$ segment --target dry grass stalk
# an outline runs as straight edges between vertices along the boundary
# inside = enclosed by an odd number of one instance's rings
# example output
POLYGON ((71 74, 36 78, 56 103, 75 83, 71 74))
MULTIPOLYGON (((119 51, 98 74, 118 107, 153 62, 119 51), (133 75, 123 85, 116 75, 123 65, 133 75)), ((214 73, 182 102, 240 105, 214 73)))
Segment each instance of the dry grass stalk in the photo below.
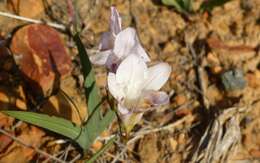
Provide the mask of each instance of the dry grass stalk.
POLYGON ((251 109, 248 107, 233 107, 225 110, 219 115, 210 123, 202 137, 196 150, 191 160, 192 163, 216 163, 218 162, 223 163, 227 162, 232 155, 236 153, 236 147, 240 144, 241 138, 241 133, 239 125, 246 112, 251 109))

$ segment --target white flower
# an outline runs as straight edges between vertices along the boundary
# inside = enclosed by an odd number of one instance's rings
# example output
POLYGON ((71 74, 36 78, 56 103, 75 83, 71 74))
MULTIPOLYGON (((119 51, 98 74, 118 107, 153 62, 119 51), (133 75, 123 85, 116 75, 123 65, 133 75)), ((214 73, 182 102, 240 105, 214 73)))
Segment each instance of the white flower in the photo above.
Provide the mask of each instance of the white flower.
POLYGON ((121 24, 121 18, 115 7, 111 7, 110 29, 110 31, 108 32, 103 33, 101 37, 101 41, 99 45, 99 52, 96 54, 90 57, 91 62, 94 64, 101 65, 105 65, 110 71, 115 72, 118 66, 122 60, 131 54, 135 54, 137 56, 141 58, 146 62, 150 61, 150 60, 147 54, 140 43, 136 32, 134 28, 129 27, 123 30, 122 31, 121 24))
POLYGON ((118 102, 118 110, 121 117, 126 127, 126 130, 128 133, 141 118, 145 109, 148 107, 155 106, 168 103, 169 99, 168 95, 164 92, 158 90, 165 84, 169 77, 171 72, 171 67, 166 63, 160 63, 154 66, 148 68, 144 60, 134 54, 132 54, 125 58, 122 62, 115 73, 110 72, 108 75, 108 86, 109 90, 112 95, 118 102))

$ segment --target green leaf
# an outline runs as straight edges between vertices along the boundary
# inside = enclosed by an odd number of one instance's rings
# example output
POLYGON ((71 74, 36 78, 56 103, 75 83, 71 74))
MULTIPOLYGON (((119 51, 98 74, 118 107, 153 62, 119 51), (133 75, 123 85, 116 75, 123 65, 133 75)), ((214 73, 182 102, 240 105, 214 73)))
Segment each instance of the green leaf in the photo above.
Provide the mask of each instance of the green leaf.
POLYGON ((204 2, 201 6, 201 10, 204 11, 210 11, 215 7, 223 5, 230 0, 206 0, 208 1, 204 1, 204 2))
POLYGON ((162 0, 162 3, 166 5, 175 7, 176 10, 182 13, 186 13, 191 11, 191 5, 192 1, 190 0, 162 0))
POLYGON ((84 46, 80 38, 79 33, 78 33, 74 36, 74 40, 77 46, 79 55, 80 57, 80 62, 81 60, 83 74, 85 81, 84 85, 86 90, 86 95, 88 102, 88 114, 91 115, 94 111, 94 110, 98 108, 101 103, 101 99, 98 93, 98 89, 96 86, 95 81, 95 77, 91 63, 87 54, 84 46))
POLYGON ((101 109, 102 102, 101 98, 99 94, 99 91, 96 85, 94 71, 91 65, 91 63, 88 57, 87 53, 78 33, 74 36, 74 40, 77 46, 82 66, 83 75, 85 79, 85 83, 84 83, 86 95, 88 103, 87 105, 88 107, 88 114, 89 116, 87 121, 85 125, 84 126, 84 130, 86 131, 86 135, 87 143, 85 148, 88 148, 94 141, 99 134, 106 129, 107 126, 112 122, 115 117, 115 113, 111 110, 108 111, 104 117, 102 116, 101 109))
POLYGON ((190 0, 182 0, 182 5, 185 10, 189 12, 190 12, 192 8, 192 3, 191 5, 192 1, 190 0))
POLYGON ((115 135, 114 137, 110 139, 106 145, 105 145, 97 152, 88 160, 84 163, 92 163, 102 154, 112 145, 116 138, 115 135))
POLYGON ((0 111, 3 113, 21 120, 49 130, 67 137, 75 141, 76 142, 84 149, 87 143, 86 138, 86 133, 78 126, 74 124, 70 121, 65 119, 56 117, 54 116, 50 116, 43 114, 32 112, 18 111, 14 111, 6 110, 4 111, 0 111))
POLYGON ((182 6, 180 4, 178 0, 162 0, 162 3, 169 6, 174 6, 175 7, 177 11, 182 12, 183 12, 182 6))

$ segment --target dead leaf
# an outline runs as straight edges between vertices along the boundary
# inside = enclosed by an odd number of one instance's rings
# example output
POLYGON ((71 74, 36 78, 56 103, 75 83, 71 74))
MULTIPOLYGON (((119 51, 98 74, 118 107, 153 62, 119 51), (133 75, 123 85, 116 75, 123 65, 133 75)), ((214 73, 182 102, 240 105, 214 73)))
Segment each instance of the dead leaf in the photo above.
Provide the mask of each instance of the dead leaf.
POLYGON ((13 53, 15 60, 24 76, 27 80, 31 89, 38 95, 42 95, 47 96, 51 94, 55 84, 59 83, 60 78, 70 73, 71 69, 71 61, 64 44, 61 38, 59 33, 55 30, 45 25, 35 24, 31 24, 33 25, 28 25, 18 30, 15 34, 12 40, 11 45, 11 49, 13 53))

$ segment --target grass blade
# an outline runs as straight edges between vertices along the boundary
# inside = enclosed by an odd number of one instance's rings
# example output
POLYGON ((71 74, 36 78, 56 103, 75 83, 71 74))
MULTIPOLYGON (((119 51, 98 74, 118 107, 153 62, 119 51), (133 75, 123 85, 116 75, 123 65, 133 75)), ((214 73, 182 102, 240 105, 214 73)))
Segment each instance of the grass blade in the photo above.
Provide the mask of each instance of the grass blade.
POLYGON ((95 77, 92 66, 87 54, 84 46, 82 42, 81 41, 79 34, 78 33, 74 36, 74 40, 78 49, 78 54, 79 54, 82 67, 82 70, 85 81, 84 84, 86 91, 86 95, 88 102, 88 114, 91 115, 95 109, 97 109, 100 104, 101 100, 101 99, 98 94, 98 89, 96 86, 95 81, 95 77))
POLYGON ((70 121, 65 119, 53 116, 50 116, 43 114, 31 112, 17 111, 11 111, 7 110, 5 111, 0 111, 3 113, 21 120, 32 124, 49 130, 62 135, 71 139, 78 143, 83 149, 85 148, 87 141, 86 143, 85 133, 81 128, 70 121))

